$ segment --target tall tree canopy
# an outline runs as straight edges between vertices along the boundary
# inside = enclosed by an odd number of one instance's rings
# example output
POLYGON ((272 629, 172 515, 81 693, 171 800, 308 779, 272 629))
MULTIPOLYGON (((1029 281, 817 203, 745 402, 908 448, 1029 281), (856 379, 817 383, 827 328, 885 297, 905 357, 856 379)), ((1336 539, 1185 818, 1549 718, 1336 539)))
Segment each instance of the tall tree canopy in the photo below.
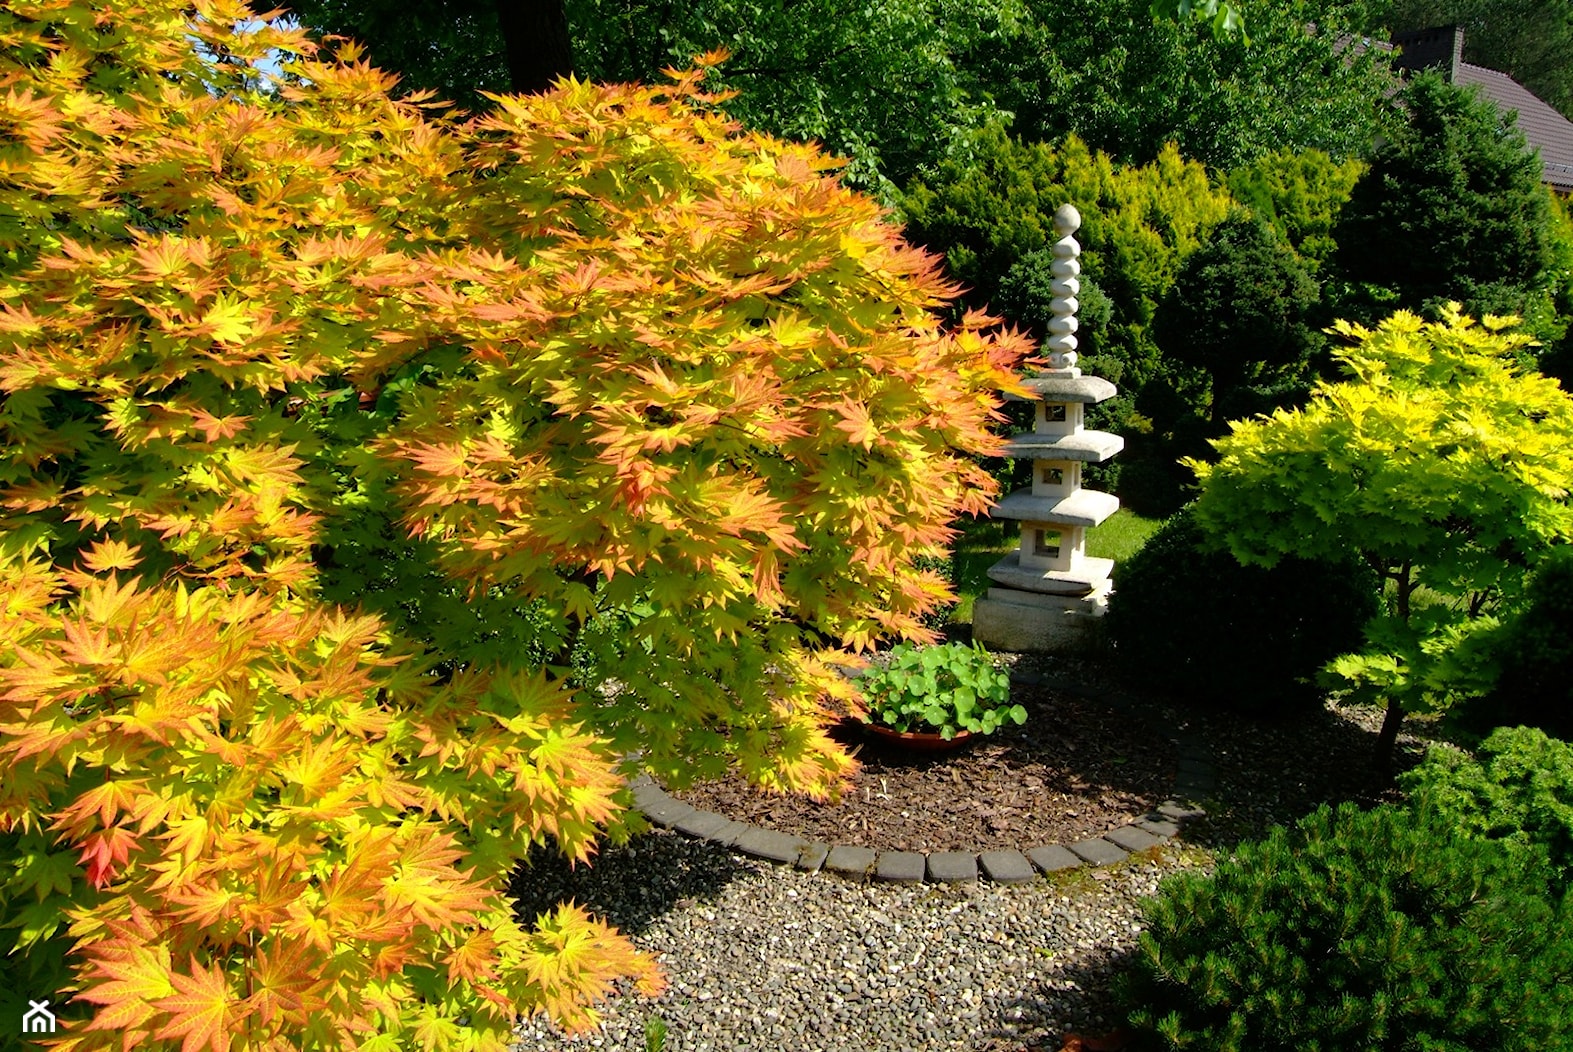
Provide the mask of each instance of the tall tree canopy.
POLYGON ((556 77, 573 73, 575 63, 562 0, 326 0, 298 0, 287 5, 306 27, 320 34, 337 34, 367 44, 379 67, 400 73, 406 88, 434 89, 443 98, 474 109, 487 106, 480 93, 544 91, 556 77))
MULTIPOLYGON (((1382 91, 1374 55, 1348 63, 1334 55, 1337 32, 1362 29, 1363 6, 1341 0, 1310 0, 1293 13, 1261 1, 1256 8, 1141 0, 874 0, 856 5, 833 0, 562 0, 576 75, 596 81, 657 81, 664 66, 685 66, 698 54, 724 48, 731 57, 718 67, 710 84, 738 92, 726 111, 751 127, 795 140, 816 139, 851 162, 846 175, 854 185, 879 191, 887 200, 916 173, 969 150, 970 132, 1017 117, 1017 132, 1030 139, 1053 138, 1075 129, 1093 145, 1139 163, 1152 159, 1167 138, 1177 137, 1185 153, 1220 167, 1280 146, 1320 146, 1340 155, 1362 151, 1371 140, 1382 91), (1241 11, 1251 20, 1250 47, 1225 31, 1221 40, 1194 20, 1237 27, 1241 11)), ((296 0, 290 6, 306 26, 363 41, 377 64, 402 74, 408 87, 429 88, 468 107, 484 107, 480 91, 536 89, 508 73, 510 27, 491 0, 446 0, 432 5, 399 0, 296 0)))
POLYGON ((1054 141, 1071 132, 1122 161, 1140 164, 1152 160, 1167 141, 1177 142, 1183 155, 1218 169, 1230 169, 1279 148, 1319 148, 1339 159, 1364 155, 1391 116, 1387 98, 1392 81, 1385 56, 1376 51, 1346 52, 1343 38, 1366 31, 1374 18, 1370 5, 1359 0, 1302 0, 1294 4, 1260 1, 1240 5, 1250 31, 1250 46, 1220 45, 1188 24, 1145 22, 1142 0, 1023 0, 1031 13, 1017 38, 990 42, 966 63, 981 70, 1002 108, 1014 114, 1013 133, 1029 141, 1054 141))
MULTIPOLYGON (((886 191, 949 150, 960 134, 1000 118, 982 81, 956 60, 987 42, 1011 37, 1023 15, 1019 0, 881 0, 852 6, 835 0, 698 0, 555 0, 565 18, 576 76, 600 82, 660 82, 663 68, 688 65, 698 55, 722 48, 731 56, 712 75, 710 87, 738 92, 726 110, 750 127, 799 141, 814 139, 851 161, 848 177, 855 185, 886 191)), ((296 0, 290 7, 307 27, 363 41, 375 63, 401 74, 407 87, 427 88, 470 108, 486 108, 481 91, 534 91, 545 85, 510 74, 509 55, 525 45, 514 40, 514 25, 498 15, 516 6, 487 0, 444 0, 436 5, 396 0, 296 0)), ((536 0, 522 6, 531 11, 554 4, 536 0)))

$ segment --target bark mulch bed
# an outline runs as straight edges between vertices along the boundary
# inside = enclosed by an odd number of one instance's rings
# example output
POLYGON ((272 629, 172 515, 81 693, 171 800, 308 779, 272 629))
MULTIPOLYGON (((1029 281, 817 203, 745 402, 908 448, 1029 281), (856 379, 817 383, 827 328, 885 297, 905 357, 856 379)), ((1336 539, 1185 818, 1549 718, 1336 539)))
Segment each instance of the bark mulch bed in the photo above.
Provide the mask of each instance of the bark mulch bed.
POLYGON ((1048 687, 1014 685, 1012 698, 1029 710, 1024 726, 1009 725, 950 754, 913 754, 871 739, 854 720, 844 721, 833 733, 861 762, 852 787, 838 803, 820 804, 799 796, 763 793, 736 776, 696 784, 672 794, 699 808, 814 841, 862 846, 878 850, 977 851, 1072 843, 1100 835, 1147 814, 1171 794, 1177 763, 1176 714, 1164 705, 1144 704, 1133 709, 1048 687))

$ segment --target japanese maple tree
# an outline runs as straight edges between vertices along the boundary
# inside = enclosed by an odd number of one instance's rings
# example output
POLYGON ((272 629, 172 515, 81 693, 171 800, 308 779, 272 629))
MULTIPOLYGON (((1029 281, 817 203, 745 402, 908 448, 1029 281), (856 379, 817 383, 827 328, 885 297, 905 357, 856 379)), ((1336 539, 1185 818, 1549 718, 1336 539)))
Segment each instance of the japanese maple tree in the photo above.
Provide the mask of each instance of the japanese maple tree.
POLYGON ((875 203, 838 185, 820 152, 746 133, 718 115, 697 71, 660 88, 565 83, 461 124, 361 60, 353 44, 330 54, 233 0, 38 0, 0 4, 0 919, 6 967, 74 995, 59 1048, 503 1049, 515 1013, 545 1010, 570 1027, 593 1023, 592 1002, 622 976, 654 993, 661 978, 624 938, 571 903, 538 918, 516 918, 501 885, 534 844, 588 862, 600 836, 628 833, 626 777, 644 768, 674 782, 734 767, 766 787, 834 793, 852 764, 824 731, 839 706, 858 704, 835 666, 881 637, 928 638, 919 618, 948 597, 947 583, 915 564, 947 543, 955 516, 987 508, 993 485, 967 455, 1000 451, 987 429, 1029 346, 979 314, 947 331, 936 313, 955 296, 931 257, 905 244, 875 203), (258 72, 270 48, 283 56, 281 75, 258 72))
POLYGON ((1510 330, 1516 319, 1487 317, 1477 322, 1452 303, 1437 323, 1400 311, 1373 329, 1339 321, 1333 330, 1351 342, 1333 351, 1347 379, 1318 385, 1306 407, 1230 424, 1231 434, 1213 441, 1217 462, 1187 461, 1201 482, 1195 520, 1245 565, 1273 566, 1286 556, 1333 559, 1358 556, 1384 580, 1385 610, 1366 625, 1364 649, 1330 661, 1326 671, 1357 698, 1388 706, 1377 744, 1377 766, 1387 766, 1405 712, 1442 710, 1459 698, 1490 687, 1489 633, 1500 615, 1522 604, 1528 570, 1573 540, 1573 398, 1557 383, 1520 363, 1530 337, 1510 330))

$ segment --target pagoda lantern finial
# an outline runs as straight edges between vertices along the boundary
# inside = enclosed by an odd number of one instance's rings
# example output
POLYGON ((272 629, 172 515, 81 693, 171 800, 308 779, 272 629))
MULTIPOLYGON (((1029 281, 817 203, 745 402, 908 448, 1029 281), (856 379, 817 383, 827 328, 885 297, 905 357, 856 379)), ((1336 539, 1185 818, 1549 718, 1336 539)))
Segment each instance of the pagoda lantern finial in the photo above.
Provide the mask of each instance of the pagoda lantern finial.
POLYGON ((1053 221, 1054 232, 1060 237, 1052 246, 1050 319, 1045 347, 1049 354, 1050 374, 1079 376, 1076 332, 1079 326, 1075 316, 1078 304, 1081 247, 1073 235, 1080 225, 1081 218, 1075 207, 1067 203, 1056 211, 1053 221))

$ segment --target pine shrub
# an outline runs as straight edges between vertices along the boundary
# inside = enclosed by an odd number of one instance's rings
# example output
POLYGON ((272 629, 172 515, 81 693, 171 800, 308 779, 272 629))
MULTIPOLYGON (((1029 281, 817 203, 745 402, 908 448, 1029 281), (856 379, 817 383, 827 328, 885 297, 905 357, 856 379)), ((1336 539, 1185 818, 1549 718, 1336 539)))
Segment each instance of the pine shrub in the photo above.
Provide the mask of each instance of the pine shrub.
POLYGON ((1366 813, 1346 803, 1335 812, 1325 805, 1291 829, 1276 828, 1265 841, 1244 845, 1209 877, 1186 873, 1168 880, 1150 902, 1137 965, 1119 984, 1134 1027, 1161 1048, 1214 1052, 1343 1052, 1380 1049, 1396 1052, 1542 1052, 1573 1047, 1573 898, 1555 902, 1546 891, 1547 869, 1535 855, 1459 834, 1433 813, 1382 806, 1366 813))
POLYGON ((1283 148, 1230 171, 1223 180, 1234 198, 1283 236, 1314 273, 1337 247, 1331 233, 1366 165, 1355 157, 1336 162, 1326 151, 1283 148))
MULTIPOLYGON (((1331 261, 1344 278, 1382 301, 1384 289, 1404 308, 1414 310, 1452 300, 1463 301, 1471 314, 1522 312, 1531 293, 1547 288, 1552 279, 1553 255, 1550 200, 1541 183, 1542 167, 1511 117, 1472 90, 1448 84, 1433 72, 1416 77, 1400 96, 1409 118, 1374 155, 1367 171, 1355 185, 1332 233, 1337 245, 1331 261)), ((1357 296, 1339 310, 1343 318, 1361 307, 1357 296)), ((1370 322, 1388 310, 1373 303, 1374 311, 1357 319, 1370 322)))
POLYGON ((1164 523, 1139 552, 1118 567, 1106 626, 1121 663, 1141 675, 1182 689, 1199 702, 1242 712, 1288 714, 1319 706, 1322 695, 1312 680, 1325 662, 1362 644, 1361 626, 1376 612, 1380 590, 1374 573, 1359 564, 1286 559, 1271 569, 1241 566, 1228 552, 1209 550, 1190 505, 1164 523))
POLYGON ((1159 364, 1156 348, 1147 332, 1157 305, 1174 281, 1184 257, 1204 243, 1212 229, 1225 218, 1232 202, 1226 191, 1213 186, 1203 165, 1185 160, 1171 144, 1147 165, 1121 165, 1072 135, 1057 145, 1017 141, 998 128, 979 135, 971 156, 941 164, 934 179, 915 184, 903 200, 908 235, 916 242, 945 255, 948 272, 970 289, 969 304, 1000 306, 1002 292, 1017 299, 1031 281, 1021 270, 1011 279, 1011 270, 1054 244, 1053 215, 1067 201, 1079 209, 1084 223, 1075 235, 1083 250, 1081 266, 1105 300, 1088 300, 1093 316, 1108 308, 1108 324, 1099 324, 1091 346, 1101 372, 1105 358, 1117 360, 1125 369, 1122 385, 1140 387, 1159 364))
POLYGON ((1573 886, 1573 745, 1527 727, 1497 729, 1470 756, 1452 747, 1433 747, 1423 764, 1401 776, 1400 782, 1417 799, 1434 808, 1447 825, 1475 838, 1503 841, 1542 853, 1553 869, 1559 891, 1573 886))

